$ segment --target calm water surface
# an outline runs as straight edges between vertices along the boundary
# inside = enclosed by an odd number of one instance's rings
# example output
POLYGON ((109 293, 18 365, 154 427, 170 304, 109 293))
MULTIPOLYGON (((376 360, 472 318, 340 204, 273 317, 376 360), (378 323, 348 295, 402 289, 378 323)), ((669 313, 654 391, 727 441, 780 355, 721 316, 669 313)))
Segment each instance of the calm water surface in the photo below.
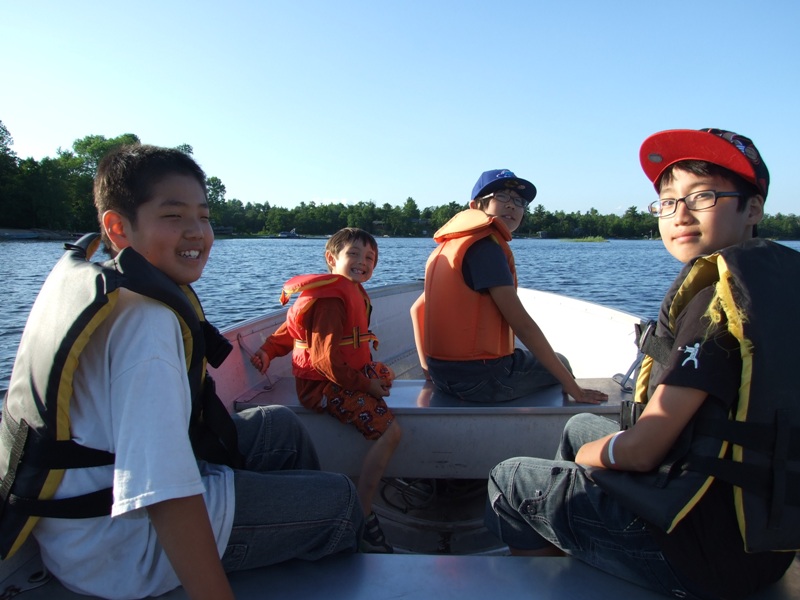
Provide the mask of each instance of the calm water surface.
MULTIPOLYGON (((557 240, 533 240, 517 239, 511 244, 516 260, 520 285, 563 294, 617 308, 642 317, 654 317, 664 293, 680 269, 680 264, 670 256, 659 241, 612 241, 604 243, 580 243, 557 240)), ((324 260, 325 239, 224 239, 216 241, 202 279, 194 285, 202 301, 209 320, 221 329, 279 306, 279 298, 282 282, 296 274, 326 271, 324 260)), ((47 274, 63 252, 63 243, 46 241, 2 241, 0 245, 0 281, 4 282, 3 297, 0 303, 0 391, 6 391, 18 342, 33 301, 47 274)), ((429 238, 380 238, 378 267, 366 288, 423 279, 426 259, 436 244, 429 238)), ((800 242, 786 242, 788 246, 800 250, 800 242)))

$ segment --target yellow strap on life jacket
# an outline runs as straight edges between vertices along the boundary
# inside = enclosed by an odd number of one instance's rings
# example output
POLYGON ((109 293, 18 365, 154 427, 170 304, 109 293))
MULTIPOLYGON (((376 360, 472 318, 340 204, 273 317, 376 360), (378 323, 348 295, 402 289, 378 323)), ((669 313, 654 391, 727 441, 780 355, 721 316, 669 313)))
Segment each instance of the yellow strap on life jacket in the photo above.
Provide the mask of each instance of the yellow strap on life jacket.
POLYGON ((285 305, 293 294, 325 286, 334 283, 339 279, 339 275, 332 275, 327 278, 320 278, 316 281, 308 283, 306 282, 299 283, 291 286, 286 286, 281 290, 280 301, 281 305, 285 305))
MULTIPOLYGON (((352 346, 354 348, 359 348, 362 343, 372 343, 373 350, 378 350, 379 341, 373 332, 369 331, 365 334, 359 334, 359 327, 353 327, 353 335, 344 337, 341 340, 338 345, 344 347, 352 346)), ((294 348, 306 349, 310 346, 306 340, 296 339, 294 341, 294 348)))

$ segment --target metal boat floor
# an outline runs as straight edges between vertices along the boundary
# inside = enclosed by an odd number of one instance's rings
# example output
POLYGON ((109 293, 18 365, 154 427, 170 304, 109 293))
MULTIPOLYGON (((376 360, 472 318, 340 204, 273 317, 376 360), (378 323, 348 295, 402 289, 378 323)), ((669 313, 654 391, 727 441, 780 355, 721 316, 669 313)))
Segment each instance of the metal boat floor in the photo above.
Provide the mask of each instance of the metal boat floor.
MULTIPOLYGON (((355 554, 335 556, 314 562, 294 561, 265 568, 230 574, 230 580, 236 597, 241 600, 254 600, 267 597, 276 599, 375 600, 401 599, 478 600, 500 597, 509 600, 549 600, 558 599, 581 600, 619 600, 624 597, 640 600, 657 600, 665 597, 612 576, 571 558, 535 558, 504 556, 484 556, 355 554)), ((795 600, 800 597, 800 563, 796 560, 789 572, 781 581, 753 596, 751 600, 795 600)), ((88 597, 67 591, 54 580, 45 585, 22 595, 22 600, 80 600, 88 597)), ((178 600, 188 598, 181 588, 159 597, 168 600, 178 600)))

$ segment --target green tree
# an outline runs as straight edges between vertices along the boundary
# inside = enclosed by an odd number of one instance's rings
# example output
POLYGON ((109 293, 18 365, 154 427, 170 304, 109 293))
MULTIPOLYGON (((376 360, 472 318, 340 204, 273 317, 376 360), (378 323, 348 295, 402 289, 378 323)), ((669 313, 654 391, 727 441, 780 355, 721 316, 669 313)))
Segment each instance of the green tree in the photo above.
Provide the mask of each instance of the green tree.
POLYGON ((90 135, 75 141, 72 146, 72 151, 56 150, 61 170, 65 178, 64 185, 67 196, 66 204, 69 217, 67 228, 80 231, 92 231, 98 228, 92 193, 93 181, 99 162, 108 152, 123 145, 140 143, 139 137, 130 132, 113 138, 107 138, 101 135, 90 135))
POLYGON ((468 207, 453 201, 448 204, 439 206, 435 208, 429 213, 428 220, 428 227, 431 234, 440 228, 456 214, 468 207))
POLYGON ((210 212, 210 217, 212 224, 220 226, 225 225, 224 221, 225 203, 225 197, 226 189, 220 178, 213 176, 207 178, 206 182, 208 203, 210 212))
POLYGON ((264 232, 264 224, 268 213, 270 209, 269 203, 255 204, 247 203, 245 206, 245 222, 244 229, 240 231, 247 233, 260 233, 264 232))
POLYGON ((401 209, 402 216, 405 221, 406 233, 408 235, 418 236, 421 235, 422 230, 426 228, 427 223, 422 220, 420 211, 415 201, 412 197, 408 197, 401 209))
POLYGON ((374 222, 379 220, 377 209, 373 201, 365 202, 362 201, 349 208, 346 215, 346 222, 348 227, 356 227, 372 233, 375 232, 374 222))
POLYGON ((11 147, 13 144, 13 139, 10 133, 6 127, 0 119, 0 154, 5 155, 15 155, 11 147))
POLYGON ((794 239, 800 239, 800 217, 793 214, 785 215, 778 213, 775 215, 765 215, 762 221, 758 226, 758 230, 759 236, 764 237, 783 240, 794 239))
POLYGON ((72 217, 69 173, 60 159, 45 158, 38 162, 30 157, 20 162, 20 172, 21 200, 13 217, 13 227, 30 228, 72 229, 72 217))
POLYGON ((393 206, 386 202, 379 210, 379 219, 383 224, 383 231, 392 236, 405 236, 409 234, 409 228, 410 224, 405 220, 401 208, 393 206))
MULTIPOLYGON (((86 231, 98 228, 92 198, 92 186, 97 164, 107 152, 122 144, 139 143, 139 138, 130 132, 110 139, 100 135, 90 135, 75 141, 71 150, 57 150, 55 158, 20 160, 12 149, 13 137, 0 120, 0 226, 23 228, 35 227, 86 231)), ((372 200, 354 205, 303 203, 291 209, 226 199, 226 188, 219 177, 209 176, 206 181, 212 221, 216 227, 229 226, 239 233, 277 233, 295 228, 306 236, 330 234, 345 226, 359 227, 375 234, 386 233, 397 236, 429 236, 468 205, 454 202, 421 210, 410 196, 399 207, 386 203, 378 208, 372 200)), ((549 237, 597 236, 627 238, 658 236, 658 223, 650 215, 631 205, 622 216, 614 214, 602 215, 593 207, 587 213, 558 211, 551 213, 541 203, 527 212, 517 235, 536 235, 540 232, 549 237)), ((765 216, 758 229, 761 236, 782 239, 800 239, 800 217, 780 214, 765 216)), ((175 148, 191 156, 194 148, 185 142, 175 148)))
POLYGON ((16 155, 12 149, 13 139, 10 133, 0 120, 0 226, 17 227, 15 216, 20 210, 21 198, 19 182, 19 162, 16 155))
MULTIPOLYGON (((75 141, 72 147, 73 152, 82 162, 81 169, 82 173, 87 174, 94 177, 98 164, 103 157, 110 151, 120 146, 130 144, 136 144, 140 143, 140 139, 135 134, 127 133, 113 138, 107 138, 101 135, 90 135, 75 141)), ((64 152, 59 150, 59 156, 64 152)))
POLYGON ((264 231, 271 234, 277 234, 283 231, 288 231, 293 228, 292 221, 292 216, 289 210, 283 207, 272 207, 268 212, 264 224, 264 231))

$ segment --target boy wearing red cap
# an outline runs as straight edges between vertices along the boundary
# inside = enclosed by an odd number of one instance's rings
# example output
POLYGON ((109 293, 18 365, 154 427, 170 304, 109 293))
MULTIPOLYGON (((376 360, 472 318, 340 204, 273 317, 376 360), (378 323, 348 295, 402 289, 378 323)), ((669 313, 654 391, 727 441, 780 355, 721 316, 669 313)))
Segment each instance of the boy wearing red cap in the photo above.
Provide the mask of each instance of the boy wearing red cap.
POLYGON ((433 235, 438 245, 429 258, 426 267, 424 292, 412 307, 411 313, 419 359, 425 373, 440 390, 470 402, 502 402, 521 397, 543 388, 561 383, 565 392, 580 402, 595 403, 608 399, 605 394, 592 390, 584 390, 576 382, 563 358, 556 354, 536 323, 527 312, 517 294, 517 282, 513 254, 508 243, 522 221, 527 206, 536 195, 536 186, 506 169, 485 171, 474 186, 468 209, 457 214, 433 235), (527 348, 514 348, 516 335, 527 348))
POLYGON ((775 376, 791 364, 791 354, 776 348, 800 333, 793 301, 769 288, 782 275, 796 280, 800 265, 796 251, 754 237, 769 186, 768 170, 752 141, 729 131, 706 129, 662 131, 645 140, 640 152, 641 165, 660 197, 649 206, 667 250, 686 265, 665 297, 653 332, 642 336, 640 346, 646 356, 638 376, 633 418, 618 423, 595 415, 576 415, 566 425, 556 459, 514 458, 497 465, 490 475, 486 525, 508 544, 513 554, 534 555, 569 554, 625 579, 666 594, 689 598, 742 598, 779 579, 790 565, 797 547, 798 511, 776 485, 786 476, 790 482, 798 474, 782 472, 771 441, 754 453, 757 436, 772 440, 779 421, 797 421, 796 396, 785 377, 775 376))

